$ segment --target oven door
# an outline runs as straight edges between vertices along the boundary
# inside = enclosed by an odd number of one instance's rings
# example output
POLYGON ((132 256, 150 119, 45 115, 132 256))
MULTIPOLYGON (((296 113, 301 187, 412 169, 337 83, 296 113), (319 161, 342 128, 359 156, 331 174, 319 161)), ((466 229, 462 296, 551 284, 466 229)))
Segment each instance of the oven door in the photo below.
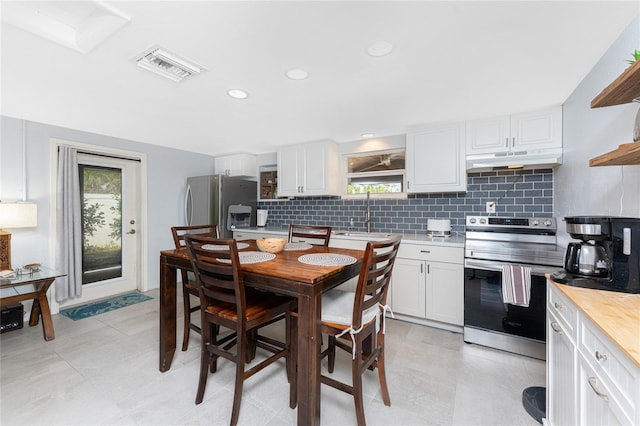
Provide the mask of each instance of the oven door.
POLYGON ((502 295, 502 267, 510 263, 473 259, 465 259, 464 296, 464 341, 472 343, 477 343, 542 359, 545 357, 544 343, 546 339, 546 279, 544 274, 552 271, 553 267, 532 266, 531 285, 531 294, 529 306, 523 307, 504 303, 502 295), (527 349, 527 342, 533 342, 532 347, 527 349))

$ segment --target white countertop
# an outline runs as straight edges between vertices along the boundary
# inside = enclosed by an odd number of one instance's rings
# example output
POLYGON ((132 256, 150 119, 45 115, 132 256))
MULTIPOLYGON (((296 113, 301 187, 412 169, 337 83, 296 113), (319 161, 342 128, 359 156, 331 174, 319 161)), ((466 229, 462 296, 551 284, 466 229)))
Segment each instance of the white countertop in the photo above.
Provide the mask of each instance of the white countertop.
MULTIPOLYGON (((409 233, 401 233, 403 243, 414 244, 436 245, 441 246, 457 247, 464 248, 465 236, 453 235, 447 238, 443 237, 433 237, 429 236, 425 233, 407 232, 409 233)), ((355 232, 348 235, 342 235, 334 233, 331 238, 336 239, 363 240, 369 240, 383 237, 391 233, 381 233, 373 232, 369 234, 362 232, 355 232)), ((242 228, 234 230, 237 232, 250 232, 276 234, 288 236, 288 227, 253 227, 249 228, 242 228)), ((343 232, 345 231, 335 230, 338 232, 343 232)))

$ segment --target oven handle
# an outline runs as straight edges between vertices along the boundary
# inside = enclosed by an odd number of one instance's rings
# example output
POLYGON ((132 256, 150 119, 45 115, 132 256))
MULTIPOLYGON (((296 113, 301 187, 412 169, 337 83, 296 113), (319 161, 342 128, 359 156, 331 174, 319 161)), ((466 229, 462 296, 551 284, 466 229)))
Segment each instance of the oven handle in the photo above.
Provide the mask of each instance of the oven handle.
MULTIPOLYGON (((501 272, 503 266, 512 264, 515 265, 519 265, 518 263, 502 262, 490 261, 474 259, 465 259, 464 263, 464 267, 467 268, 495 271, 501 272)), ((531 274, 538 276, 543 276, 547 273, 551 273, 555 272, 554 267, 549 267, 534 265, 523 265, 531 267, 531 274)))

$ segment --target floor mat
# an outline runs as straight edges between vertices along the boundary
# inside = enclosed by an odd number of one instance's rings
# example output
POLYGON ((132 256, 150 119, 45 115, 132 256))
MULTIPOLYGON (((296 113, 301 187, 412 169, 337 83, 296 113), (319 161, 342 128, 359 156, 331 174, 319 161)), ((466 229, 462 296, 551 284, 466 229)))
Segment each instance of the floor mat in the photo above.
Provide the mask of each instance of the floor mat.
POLYGON ((77 306, 61 310, 59 313, 75 321, 90 317, 142 302, 152 299, 152 298, 138 292, 131 292, 110 298, 77 306))

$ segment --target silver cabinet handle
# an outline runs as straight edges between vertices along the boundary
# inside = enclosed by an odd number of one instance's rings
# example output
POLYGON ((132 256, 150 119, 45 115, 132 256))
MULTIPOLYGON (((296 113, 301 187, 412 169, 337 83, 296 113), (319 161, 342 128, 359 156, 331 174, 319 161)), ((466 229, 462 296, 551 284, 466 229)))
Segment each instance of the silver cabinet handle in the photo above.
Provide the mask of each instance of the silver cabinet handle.
POLYGON ((427 254, 431 253, 430 250, 420 250, 421 253, 427 253, 427 254))
POLYGON ((607 355, 599 352, 600 351, 596 351, 595 354, 596 359, 599 361, 606 361, 607 359, 607 355))
POLYGON ((515 147, 515 139, 517 138, 513 137, 512 140, 512 146, 515 147))
POLYGON ((554 331, 559 334, 562 334, 562 331, 558 324, 555 321, 550 323, 551 326, 554 331))
POLYGON ((508 137, 504 138, 506 139, 506 142, 505 147, 507 147, 508 149, 509 145, 509 139, 508 137))
POLYGON ((554 306, 557 310, 561 310, 563 307, 562 305, 556 302, 555 301, 554 306))
POLYGON ((427 264, 427 274, 430 274, 430 264, 427 264))
POLYGON ((136 233, 135 229, 133 229, 129 231, 128 230, 127 234, 134 234, 136 233))
POLYGON ((597 381, 596 377, 588 377, 588 382, 595 394, 603 399, 608 402, 609 400, 609 396, 601 392, 597 389, 597 381))
POLYGON ((422 264, 420 264, 421 274, 424 273, 424 264, 420 263, 422 264))

